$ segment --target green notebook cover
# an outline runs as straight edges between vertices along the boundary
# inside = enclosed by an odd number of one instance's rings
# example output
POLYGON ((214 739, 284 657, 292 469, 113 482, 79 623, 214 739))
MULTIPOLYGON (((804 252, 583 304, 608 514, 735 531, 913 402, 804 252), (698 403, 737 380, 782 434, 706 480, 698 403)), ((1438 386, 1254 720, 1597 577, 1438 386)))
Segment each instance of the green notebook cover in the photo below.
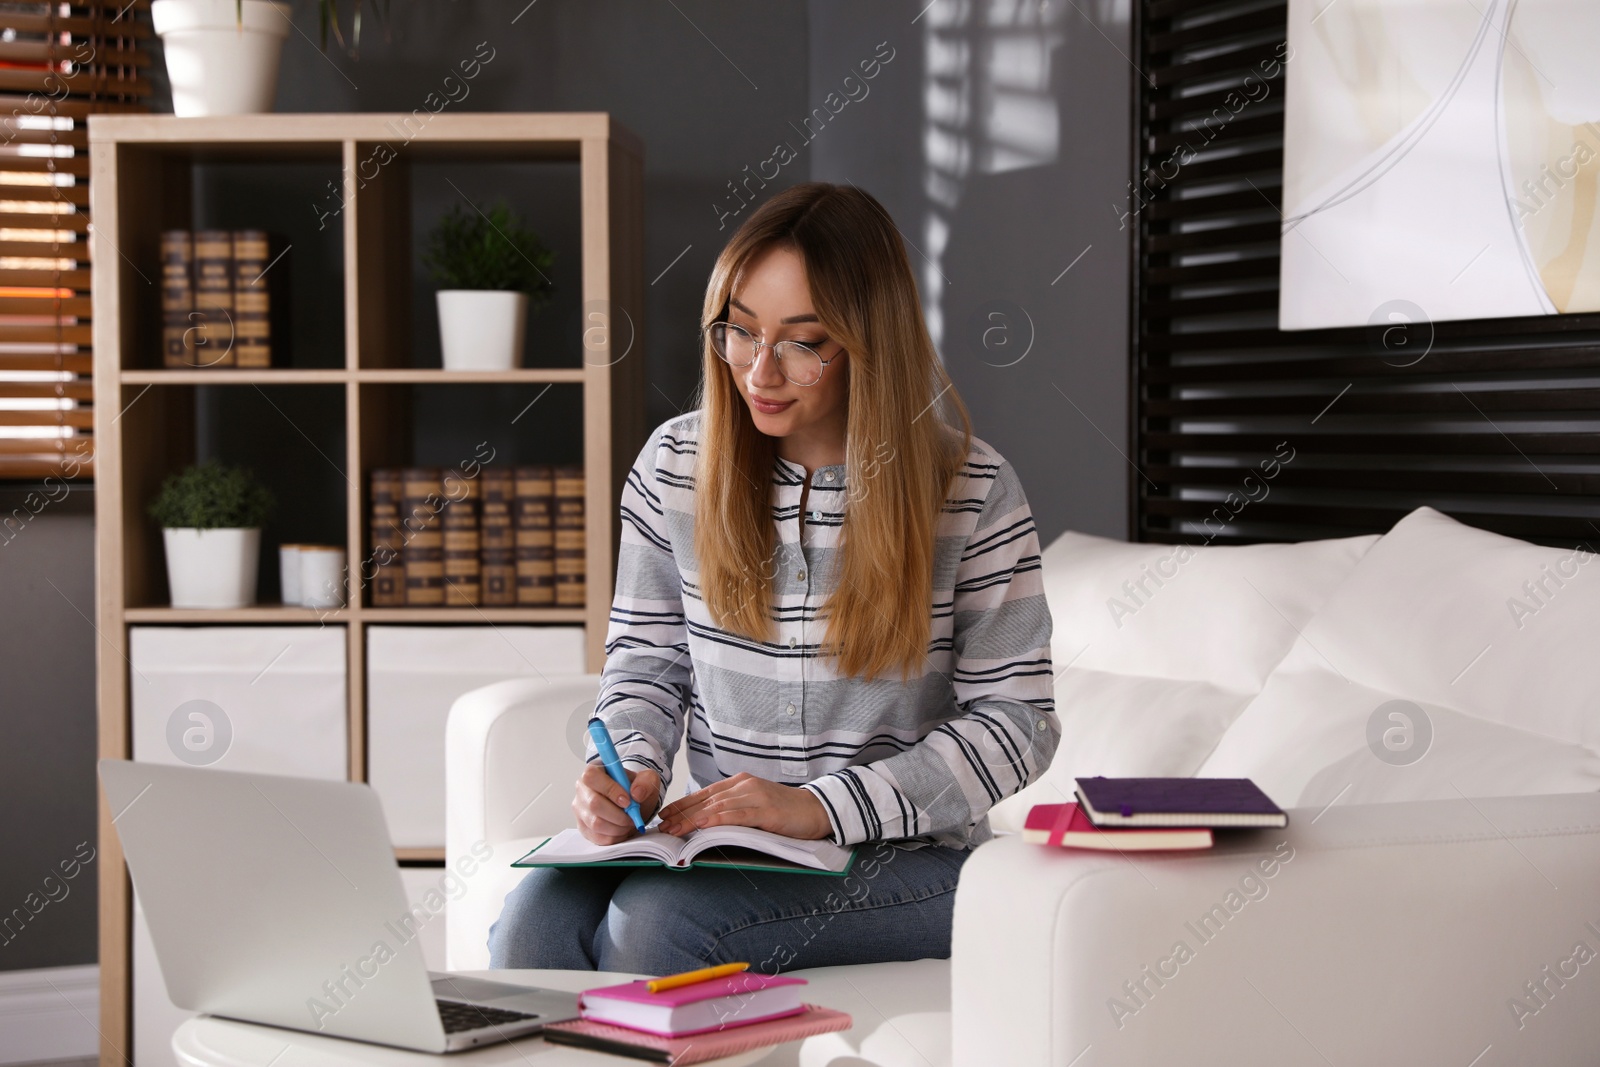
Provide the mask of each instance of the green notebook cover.
POLYGON ((847 849, 849 855, 845 867, 838 871, 813 868, 771 856, 754 849, 722 847, 708 849, 684 864, 669 864, 652 857, 619 858, 585 861, 542 861, 534 857, 538 852, 556 839, 552 836, 545 839, 510 866, 521 868, 546 867, 659 867, 675 871, 683 871, 698 867, 774 872, 844 877, 853 869, 857 851, 853 846, 847 849))

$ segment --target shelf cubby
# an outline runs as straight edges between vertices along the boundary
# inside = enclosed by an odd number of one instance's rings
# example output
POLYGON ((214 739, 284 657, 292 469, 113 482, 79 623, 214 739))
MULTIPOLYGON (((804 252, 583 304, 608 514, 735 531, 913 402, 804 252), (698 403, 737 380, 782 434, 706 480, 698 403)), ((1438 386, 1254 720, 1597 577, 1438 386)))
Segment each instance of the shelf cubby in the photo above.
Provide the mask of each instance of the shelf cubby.
POLYGON ((482 211, 501 199, 556 255, 545 275, 553 286, 547 302, 529 313, 521 366, 581 370, 585 292, 583 237, 581 142, 539 145, 513 141, 497 145, 440 139, 395 145, 390 142, 355 141, 348 162, 357 177, 355 236, 359 272, 381 280, 361 305, 356 367, 362 370, 441 370, 442 362, 434 284, 425 269, 409 270, 407 264, 420 264, 434 224, 450 210, 463 206, 482 211))
MULTIPOLYGON (((339 142, 266 141, 214 143, 176 138, 167 141, 121 141, 107 161, 117 171, 120 213, 115 240, 122 267, 117 296, 120 370, 163 371, 160 232, 167 229, 266 229, 272 236, 274 370, 341 369, 346 363, 341 326, 345 317, 344 242, 337 212, 318 217, 316 206, 326 200, 337 209, 343 156, 339 142)), ((96 279, 94 298, 99 312, 106 302, 96 279)), ((190 373, 224 373, 223 368, 200 368, 190 373)), ((97 216, 96 232, 106 229, 97 216)))
MULTIPOLYGON (((194 462, 212 459, 252 469, 275 497, 276 507, 262 528, 258 597, 269 603, 279 599, 277 543, 314 543, 344 545, 348 542, 346 500, 351 485, 345 450, 346 387, 342 383, 288 384, 279 381, 226 383, 160 380, 122 383, 123 410, 117 423, 123 436, 122 495, 131 504, 121 512, 123 602, 127 608, 168 608, 162 532, 144 510, 164 479, 194 462)), ((103 487, 110 474, 102 470, 99 482, 103 487)))

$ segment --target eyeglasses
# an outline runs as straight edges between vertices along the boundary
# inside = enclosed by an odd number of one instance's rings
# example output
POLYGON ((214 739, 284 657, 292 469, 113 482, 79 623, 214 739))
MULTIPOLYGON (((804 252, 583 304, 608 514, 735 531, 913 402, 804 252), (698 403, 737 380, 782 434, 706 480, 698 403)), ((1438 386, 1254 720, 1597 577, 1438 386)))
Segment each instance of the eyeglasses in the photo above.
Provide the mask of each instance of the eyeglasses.
POLYGON ((798 386, 813 386, 820 380, 827 366, 836 358, 825 360, 811 347, 799 342, 787 340, 771 344, 758 341, 746 330, 732 323, 714 322, 704 329, 716 354, 731 366, 744 368, 754 363, 762 347, 770 348, 781 373, 786 380, 798 386))

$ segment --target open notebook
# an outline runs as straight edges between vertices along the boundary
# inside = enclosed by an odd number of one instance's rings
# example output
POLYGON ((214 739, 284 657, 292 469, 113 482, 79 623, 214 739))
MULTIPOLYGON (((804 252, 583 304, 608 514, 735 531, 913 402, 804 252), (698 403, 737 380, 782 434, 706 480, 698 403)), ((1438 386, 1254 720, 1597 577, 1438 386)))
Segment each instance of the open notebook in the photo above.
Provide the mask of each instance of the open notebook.
POLYGON ((824 840, 802 840, 743 826, 719 826, 693 831, 680 838, 652 828, 640 836, 612 845, 597 845, 585 839, 577 829, 567 829, 538 843, 531 851, 513 863, 514 867, 613 866, 665 866, 674 870, 696 866, 838 875, 849 873, 856 851, 824 840))

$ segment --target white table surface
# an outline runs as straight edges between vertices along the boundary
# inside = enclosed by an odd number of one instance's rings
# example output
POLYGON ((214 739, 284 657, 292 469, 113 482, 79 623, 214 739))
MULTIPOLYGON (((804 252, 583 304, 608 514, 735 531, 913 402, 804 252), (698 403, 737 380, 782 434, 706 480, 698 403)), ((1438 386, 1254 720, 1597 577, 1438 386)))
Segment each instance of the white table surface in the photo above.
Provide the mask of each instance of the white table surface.
MULTIPOLYGON (((447 1055, 449 1057, 200 1015, 183 1023, 173 1035, 172 1047, 178 1067, 420 1067, 439 1067, 441 1059, 451 1067, 609 1067, 642 1062, 577 1048, 549 1044, 536 1035, 447 1055)), ((574 971, 501 970, 469 973, 498 981, 578 992, 584 989, 644 977, 640 975, 574 971)), ((774 1050, 763 1049, 715 1061, 721 1067, 742 1067, 767 1057, 774 1050)))
MULTIPOLYGON (((854 1023, 849 1030, 824 1034, 716 1061, 720 1067, 736 1067, 759 1062, 762 1067, 950 1067, 950 995, 949 960, 924 960, 790 971, 809 982, 805 1000, 849 1013, 854 1023)), ((441 1065, 439 1056, 202 1016, 185 1022, 174 1034, 172 1045, 178 1067, 533 1067, 622 1067, 639 1061, 547 1043, 536 1036, 450 1055, 441 1065)), ((574 971, 498 970, 465 972, 473 977, 574 991, 643 976, 574 971)))

